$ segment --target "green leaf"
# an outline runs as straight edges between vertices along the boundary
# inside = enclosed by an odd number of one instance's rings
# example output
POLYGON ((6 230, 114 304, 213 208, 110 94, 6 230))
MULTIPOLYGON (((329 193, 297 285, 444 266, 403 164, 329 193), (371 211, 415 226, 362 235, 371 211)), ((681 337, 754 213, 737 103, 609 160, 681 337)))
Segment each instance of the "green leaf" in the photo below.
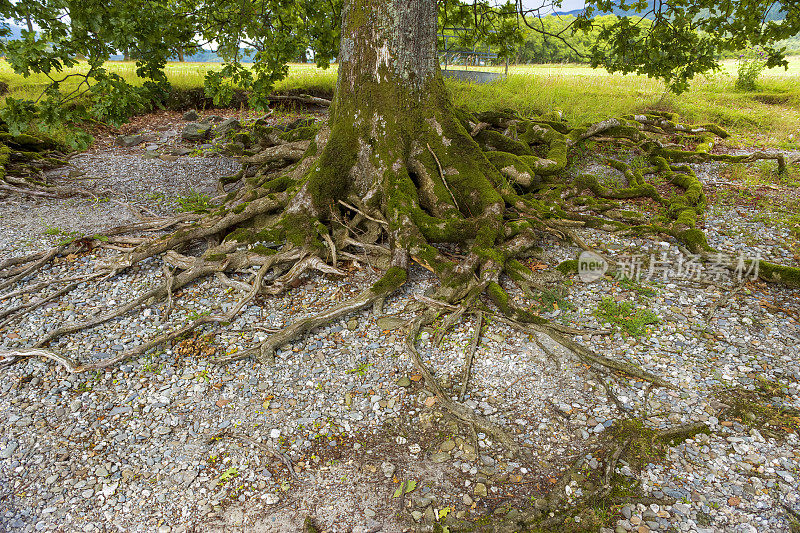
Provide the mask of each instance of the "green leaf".
POLYGON ((235 467, 231 467, 224 472, 223 472, 218 481, 218 485, 219 484, 225 483, 232 479, 238 475, 238 469, 235 467))

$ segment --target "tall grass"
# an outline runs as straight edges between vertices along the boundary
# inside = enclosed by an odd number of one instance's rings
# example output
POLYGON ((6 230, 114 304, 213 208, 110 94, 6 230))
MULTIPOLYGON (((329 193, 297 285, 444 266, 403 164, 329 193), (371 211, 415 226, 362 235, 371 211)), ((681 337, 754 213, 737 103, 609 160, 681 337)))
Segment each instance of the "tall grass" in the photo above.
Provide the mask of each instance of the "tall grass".
MULTIPOLYGON (((684 121, 697 123, 712 122, 721 124, 734 134, 734 141, 750 144, 781 145, 790 148, 795 147, 789 139, 789 134, 800 139, 800 57, 790 58, 790 70, 774 69, 766 71, 759 81, 759 91, 743 92, 735 88, 735 62, 724 62, 720 72, 697 78, 687 93, 678 96, 668 93, 660 81, 642 76, 609 74, 605 71, 578 65, 528 65, 511 67, 507 78, 488 84, 475 84, 446 79, 455 104, 474 111, 493 109, 511 108, 528 115, 558 110, 572 123, 590 122, 610 117, 656 109, 677 112, 684 121)), ((291 65, 288 77, 275 85, 275 92, 297 91, 331 94, 336 86, 337 65, 323 70, 311 65, 291 65)), ((166 66, 167 77, 176 88, 192 88, 202 86, 205 73, 210 69, 221 68, 219 63, 172 63, 166 66)), ((11 97, 36 99, 49 80, 40 75, 23 78, 13 73, 8 64, 0 60, 0 80, 9 83, 11 97)), ((110 62, 106 67, 136 85, 143 81, 136 76, 134 63, 110 62)), ((86 65, 80 65, 73 70, 65 71, 62 75, 83 70, 86 65)), ((66 82, 61 90, 68 91, 72 82, 66 82)), ((503 67, 488 67, 483 69, 499 71, 503 67)))

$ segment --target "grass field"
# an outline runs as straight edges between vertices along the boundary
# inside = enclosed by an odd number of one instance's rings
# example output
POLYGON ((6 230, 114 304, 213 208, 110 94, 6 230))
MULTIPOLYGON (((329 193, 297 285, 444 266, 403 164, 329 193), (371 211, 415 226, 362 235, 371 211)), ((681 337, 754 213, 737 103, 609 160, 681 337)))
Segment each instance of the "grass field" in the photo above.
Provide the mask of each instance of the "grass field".
MULTIPOLYGON (((735 88, 735 63, 729 60, 718 73, 697 78, 688 92, 682 95, 669 94, 660 81, 642 76, 611 75, 602 70, 578 65, 527 65, 510 67, 508 78, 490 84, 478 85, 447 80, 454 102, 471 110, 513 108, 524 114, 535 114, 559 109, 570 122, 585 122, 652 109, 675 111, 687 122, 716 122, 727 128, 734 134, 732 141, 753 146, 777 146, 800 149, 797 139, 800 135, 800 57, 792 57, 789 70, 773 69, 762 74, 757 92, 742 92, 735 88)), ((324 71, 311 65, 291 65, 289 76, 274 88, 279 92, 291 89, 332 92, 336 78, 336 65, 324 71)), ((175 87, 188 88, 202 86, 204 73, 221 65, 211 63, 172 63, 167 66, 168 77, 175 87)), ((0 62, 0 79, 10 84, 10 95, 19 98, 36 98, 48 81, 43 75, 25 79, 14 74, 5 62, 0 62)), ((109 69, 136 83, 134 63, 113 62, 108 64, 109 69)), ((500 66, 482 70, 503 70, 500 66)))

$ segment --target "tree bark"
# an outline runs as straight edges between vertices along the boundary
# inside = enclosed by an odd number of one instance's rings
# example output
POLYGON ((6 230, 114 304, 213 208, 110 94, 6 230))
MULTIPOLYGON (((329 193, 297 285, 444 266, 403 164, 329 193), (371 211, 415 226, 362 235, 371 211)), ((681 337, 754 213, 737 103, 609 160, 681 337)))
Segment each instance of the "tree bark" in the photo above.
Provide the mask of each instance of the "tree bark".
POLYGON ((308 220, 328 222, 338 201, 353 200, 388 219, 393 249, 402 249, 432 261, 437 253, 425 243, 436 241, 462 242, 483 233, 483 245, 492 246, 501 230, 503 203, 489 179, 497 172, 458 119, 445 88, 436 50, 437 21, 435 0, 351 0, 344 8, 339 73, 328 124, 317 137, 316 146, 320 151, 289 211, 296 219, 295 232, 308 220), (466 218, 481 222, 467 228, 466 218))

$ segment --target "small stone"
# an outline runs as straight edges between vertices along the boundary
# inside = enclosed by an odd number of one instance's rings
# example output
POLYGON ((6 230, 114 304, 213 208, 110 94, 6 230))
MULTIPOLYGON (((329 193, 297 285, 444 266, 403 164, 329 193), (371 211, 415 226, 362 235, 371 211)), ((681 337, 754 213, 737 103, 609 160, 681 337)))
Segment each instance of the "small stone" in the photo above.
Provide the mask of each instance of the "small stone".
POLYGON ((193 109, 188 111, 183 114, 183 120, 192 122, 200 119, 200 115, 199 114, 196 110, 193 109))
POLYGON ((119 485, 119 483, 112 483, 114 484, 107 485, 103 485, 102 491, 103 495, 107 498, 109 498, 115 494, 117 489, 119 485))
POLYGON ((276 428, 275 428, 270 431, 270 438, 274 439, 278 439, 281 435, 281 430, 276 428))
POLYGON ((411 381, 409 377, 408 376, 404 376, 400 378, 399 378, 396 383, 400 387, 406 388, 411 386, 411 381))
POLYGON ((728 499, 728 505, 733 506, 733 507, 738 506, 741 502, 741 498, 737 496, 733 496, 728 499))
POLYGON ((475 488, 474 486, 473 494, 478 497, 485 497, 488 495, 488 491, 486 485, 483 483, 476 483, 475 488))
POLYGON ((381 468, 386 478, 392 478, 395 472, 396 468, 392 463, 386 462, 381 463, 381 468))
POLYGON ((438 453, 434 453, 431 457, 431 461, 434 463, 443 463, 451 459, 451 457, 449 453, 445 452, 436 452, 438 453))
POLYGON ((157 533, 170 533, 172 530, 173 529, 169 526, 164 524, 159 527, 157 531, 159 532, 157 533))
POLYGON ((468 494, 464 494, 462 498, 462 501, 465 505, 470 506, 473 504, 473 500, 468 494))
POLYGON ((15 440, 10 440, 7 445, 0 453, 0 458, 7 459, 11 457, 18 447, 18 442, 15 440))
POLYGON ((357 319, 356 318, 352 318, 347 322, 347 326, 348 330, 353 331, 357 329, 359 324, 357 319))
POLYGON ((455 442, 452 440, 446 440, 441 444, 440 449, 441 451, 446 452, 451 452, 455 447, 455 442))

